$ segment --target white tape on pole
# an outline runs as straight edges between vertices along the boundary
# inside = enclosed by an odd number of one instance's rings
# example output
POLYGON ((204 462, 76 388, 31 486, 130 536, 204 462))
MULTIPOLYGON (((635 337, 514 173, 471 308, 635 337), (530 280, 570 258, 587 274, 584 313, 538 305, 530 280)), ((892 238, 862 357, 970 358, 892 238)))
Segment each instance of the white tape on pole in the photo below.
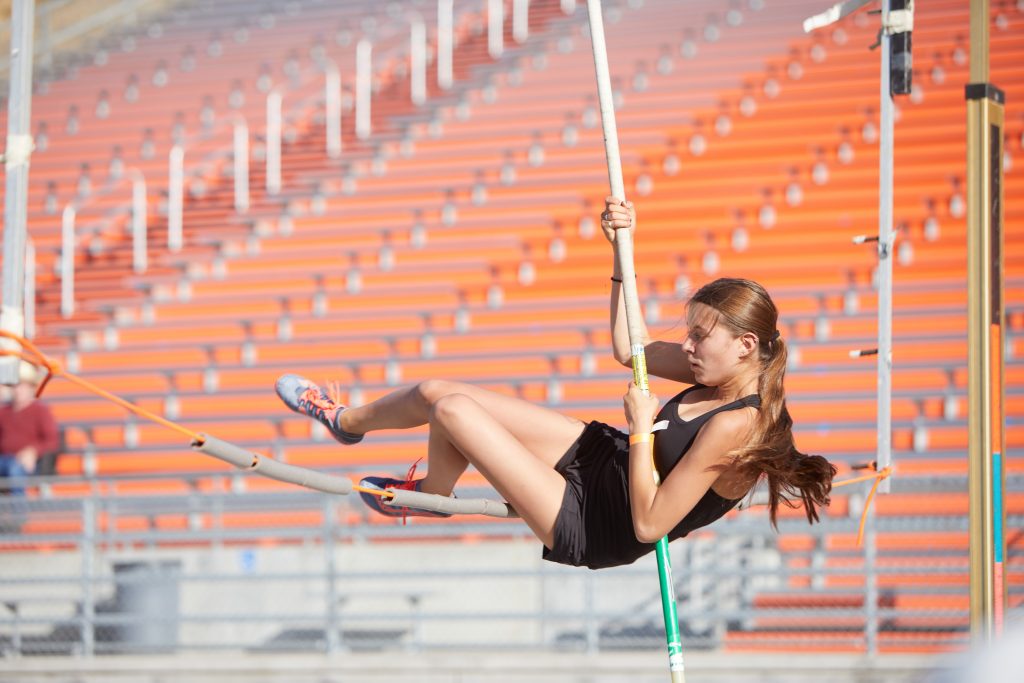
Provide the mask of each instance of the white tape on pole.
MULTIPOLYGON (((614 110, 614 103, 601 10, 600 0, 588 0, 591 37, 607 163, 611 195, 625 201, 625 192, 614 110)), ((616 251, 619 261, 629 337, 634 356, 640 362, 634 361, 634 378, 638 386, 646 392, 647 388, 647 375, 643 352, 642 314, 640 309, 633 258, 633 244, 628 230, 623 229, 616 232, 616 251), (640 355, 635 354, 639 345, 640 355)))

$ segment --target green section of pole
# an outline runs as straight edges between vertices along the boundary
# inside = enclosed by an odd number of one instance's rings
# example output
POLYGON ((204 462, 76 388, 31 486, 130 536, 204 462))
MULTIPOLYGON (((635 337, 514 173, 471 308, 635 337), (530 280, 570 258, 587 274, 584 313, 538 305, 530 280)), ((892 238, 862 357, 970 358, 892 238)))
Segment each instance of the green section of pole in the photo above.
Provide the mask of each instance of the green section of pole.
MULTIPOLYGON (((625 195, 615 122, 614 108, 601 10, 600 0, 587 0, 588 12, 611 194, 620 200, 625 200, 625 195)), ((629 230, 619 230, 616 234, 616 253, 622 278, 622 293, 624 300, 635 384, 647 395, 649 387, 643 341, 642 321, 633 260, 633 247, 629 230)), ((682 649, 667 537, 663 537, 656 545, 656 552, 671 678, 672 683, 685 683, 682 649)))
POLYGON ((662 537, 656 545, 656 551, 664 622, 666 629, 666 642, 668 651, 671 679, 672 683, 682 683, 684 679, 684 665, 675 592, 668 546, 668 537, 662 537))

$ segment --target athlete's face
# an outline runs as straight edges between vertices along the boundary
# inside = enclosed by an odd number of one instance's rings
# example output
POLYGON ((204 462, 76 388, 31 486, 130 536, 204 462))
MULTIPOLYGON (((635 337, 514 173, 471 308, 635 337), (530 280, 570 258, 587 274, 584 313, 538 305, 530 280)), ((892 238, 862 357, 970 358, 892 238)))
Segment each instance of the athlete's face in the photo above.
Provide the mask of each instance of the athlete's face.
POLYGON ((720 386, 737 375, 741 369, 741 363, 749 353, 743 342, 742 338, 735 335, 718 321, 719 315, 715 310, 704 304, 693 302, 688 307, 687 316, 688 334, 682 345, 683 350, 694 374, 696 382, 708 386, 720 386))

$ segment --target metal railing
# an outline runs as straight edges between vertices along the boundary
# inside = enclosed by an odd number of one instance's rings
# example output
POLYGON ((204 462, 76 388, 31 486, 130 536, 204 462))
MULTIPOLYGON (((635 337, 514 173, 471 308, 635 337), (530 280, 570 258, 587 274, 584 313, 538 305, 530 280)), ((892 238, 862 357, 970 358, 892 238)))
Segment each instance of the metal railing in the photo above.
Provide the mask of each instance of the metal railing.
MULTIPOLYGON (((355 499, 324 496, 293 489, 252 490, 249 475, 196 473, 192 475, 29 480, 39 493, 29 497, 0 496, 0 606, 0 650, 8 657, 36 654, 78 655, 225 650, 319 652, 383 650, 438 651, 454 648, 608 651, 662 647, 663 631, 657 592, 652 591, 653 559, 649 556, 631 566, 596 572, 539 562, 540 546, 520 522, 461 517, 430 524, 380 524, 355 499)), ((897 596, 932 596, 937 606, 966 596, 967 557, 961 550, 893 550, 877 546, 877 536, 902 532, 965 533, 966 516, 873 518, 862 550, 828 550, 828 539, 854 535, 856 519, 828 517, 814 528, 797 519, 782 519, 781 534, 812 538, 807 550, 784 550, 760 513, 747 510, 672 546, 684 644, 688 649, 719 650, 752 642, 878 652, 880 648, 958 647, 967 644, 967 608, 909 608, 897 596)), ((1010 554, 1010 572, 1022 572, 1024 556, 1018 550, 1010 554)), ((1024 592, 1011 584, 1011 601, 1019 602, 1024 592)), ((1024 519, 1013 518, 1009 527, 1020 529, 1024 519)), ((925 490, 949 490, 951 482, 925 490)))

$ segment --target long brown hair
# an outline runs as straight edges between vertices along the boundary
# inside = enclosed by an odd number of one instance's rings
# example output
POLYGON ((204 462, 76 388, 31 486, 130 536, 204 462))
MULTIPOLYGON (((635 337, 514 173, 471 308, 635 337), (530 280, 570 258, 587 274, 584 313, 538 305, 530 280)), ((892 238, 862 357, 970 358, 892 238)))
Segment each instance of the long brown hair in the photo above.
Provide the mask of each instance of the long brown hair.
POLYGON ((717 313, 717 322, 737 336, 750 332, 758 337, 758 356, 761 366, 758 383, 758 393, 761 403, 752 431, 749 443, 730 454, 741 475, 753 481, 763 476, 767 480, 769 495, 769 512, 772 525, 777 528, 777 511, 780 502, 795 508, 799 499, 802 503, 809 523, 819 520, 817 507, 829 505, 831 487, 836 468, 822 456, 805 454, 796 449, 792 432, 792 421, 785 403, 784 378, 788 357, 786 343, 777 330, 778 311, 767 291, 757 283, 746 279, 722 278, 702 286, 689 301, 707 305, 717 313))

